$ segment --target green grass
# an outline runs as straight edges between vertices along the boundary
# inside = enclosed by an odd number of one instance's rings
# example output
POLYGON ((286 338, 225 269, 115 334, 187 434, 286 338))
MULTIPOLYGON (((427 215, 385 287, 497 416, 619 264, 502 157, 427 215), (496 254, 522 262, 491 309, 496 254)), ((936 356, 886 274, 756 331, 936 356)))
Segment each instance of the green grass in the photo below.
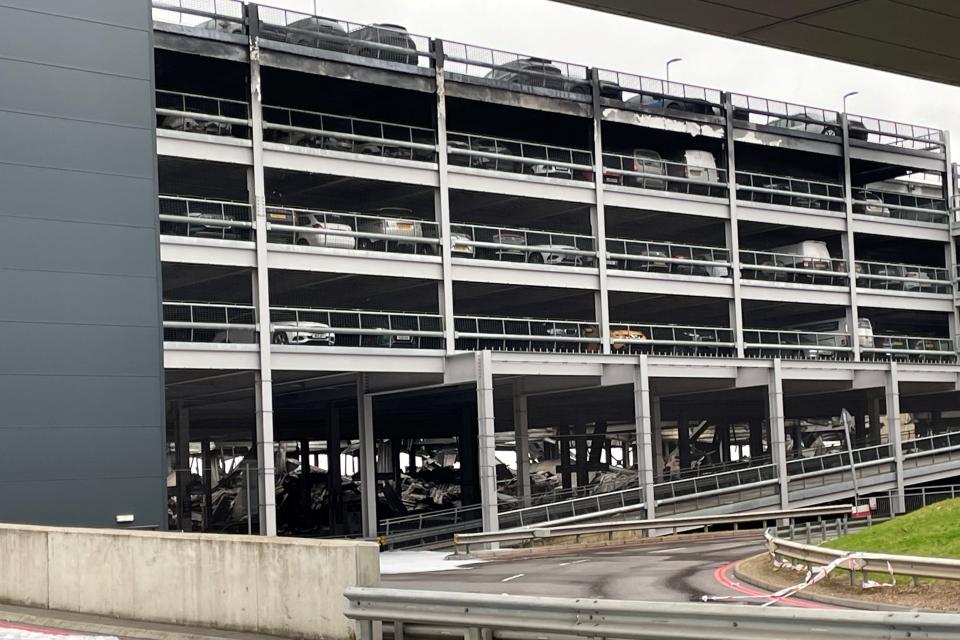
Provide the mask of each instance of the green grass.
POLYGON ((842 550, 946 558, 960 558, 960 498, 942 501, 905 515, 898 516, 891 520, 871 526, 863 530, 826 542, 822 546, 842 550))

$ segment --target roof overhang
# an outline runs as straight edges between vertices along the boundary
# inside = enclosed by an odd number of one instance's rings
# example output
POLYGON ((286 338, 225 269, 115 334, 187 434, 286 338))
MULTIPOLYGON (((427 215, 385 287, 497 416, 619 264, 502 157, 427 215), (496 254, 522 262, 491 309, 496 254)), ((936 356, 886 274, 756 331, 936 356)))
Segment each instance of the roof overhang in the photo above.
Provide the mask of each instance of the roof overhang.
POLYGON ((569 4, 753 43, 953 85, 960 85, 960 4, 954 0, 591 0, 554 0, 569 4))

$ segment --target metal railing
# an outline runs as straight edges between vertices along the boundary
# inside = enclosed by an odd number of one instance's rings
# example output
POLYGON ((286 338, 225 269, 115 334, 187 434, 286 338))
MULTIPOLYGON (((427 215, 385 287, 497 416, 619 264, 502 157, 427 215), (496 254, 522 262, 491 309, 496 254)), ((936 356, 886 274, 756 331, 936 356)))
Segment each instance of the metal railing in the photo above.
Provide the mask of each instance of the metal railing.
POLYGON ((554 352, 599 352, 599 327, 596 323, 579 321, 532 318, 469 316, 455 316, 456 346, 458 350, 480 350, 554 352))
POLYGON ((390 158, 433 162, 436 158, 436 132, 428 128, 291 108, 265 105, 263 109, 265 141, 350 153, 373 155, 390 158))
POLYGON ((486 83, 498 85, 513 89, 520 87, 531 87, 591 96, 592 86, 587 66, 551 60, 469 44, 444 40, 444 72, 482 80, 486 83))
POLYGON ((677 103, 681 110, 710 115, 723 116, 723 96, 720 90, 675 82, 618 71, 596 69, 600 83, 619 88, 621 94, 620 99, 641 108, 662 108, 677 103))
POLYGON ((228 33, 244 33, 244 25, 245 21, 244 4, 241 0, 152 0, 152 16, 155 21, 202 29, 218 30, 228 33))
POLYGON ((764 329, 744 329, 745 349, 763 357, 778 355, 787 358, 847 358, 851 350, 849 334, 836 332, 819 332, 796 330, 764 329))
POLYGON ((450 132, 448 136, 448 147, 451 165, 462 166, 560 179, 593 181, 593 154, 586 150, 473 134, 450 132))
POLYGON ((945 151, 945 137, 943 131, 933 128, 903 123, 871 117, 851 114, 848 118, 850 122, 851 130, 858 129, 862 132, 860 139, 872 143, 897 147, 911 150, 932 152, 942 156, 945 151))
POLYGON ((922 637, 932 640, 946 640, 960 635, 960 617, 952 614, 880 611, 832 610, 784 607, 750 607, 694 602, 652 602, 582 598, 559 598, 366 587, 349 587, 344 594, 350 604, 344 614, 359 625, 358 640, 372 640, 379 637, 381 625, 392 627, 393 636, 415 639, 430 637, 499 638, 535 637, 547 640, 558 638, 629 638, 633 640, 660 640, 667 637, 679 640, 717 640, 746 639, 809 640, 812 630, 823 640, 872 640, 878 638, 897 640, 922 637))
POLYGON ((737 199, 761 203, 840 212, 845 210, 844 188, 842 184, 798 178, 787 176, 748 172, 738 170, 736 174, 737 192, 737 199))
POLYGON ((949 277, 949 272, 947 268, 896 263, 889 263, 859 260, 855 261, 856 282, 858 287, 863 288, 909 291, 925 293, 949 294, 952 290, 952 283, 949 277))
MULTIPOLYGON (((407 217, 391 215, 378 216, 358 213, 295 208, 267 205, 267 218, 269 226, 268 240, 277 243, 314 247, 438 255, 439 251, 439 226, 436 222, 407 217)), ((410 210, 390 210, 391 214, 411 214, 410 210)))
POLYGON ((424 349, 442 349, 443 331, 442 315, 433 314, 355 310, 284 307, 271 307, 271 326, 273 344, 424 349))
POLYGON ((920 196, 898 192, 873 189, 853 188, 853 213, 858 214, 937 224, 948 224, 949 216, 944 199, 920 196))
POLYGON ((843 260, 784 253, 748 250, 740 250, 740 257, 742 278, 749 279, 839 286, 847 284, 847 276, 846 264, 843 260))
MULTIPOLYGON (((817 456, 791 458, 787 460, 787 474, 792 477, 813 474, 835 469, 843 471, 849 471, 851 454, 843 446, 834 448, 832 452, 817 456)), ((858 466, 874 464, 887 460, 892 460, 892 455, 889 444, 880 444, 852 449, 854 464, 858 466)), ((824 482, 831 482, 825 478, 824 482)), ((790 450, 786 454, 791 455, 790 450)))
POLYGON ((509 529, 534 525, 539 523, 560 521, 564 522, 583 517, 614 510, 619 512, 642 509, 644 505, 643 491, 636 486, 630 488, 599 494, 583 496, 536 505, 507 510, 499 512, 499 524, 502 529, 509 529))
POLYGON ((960 430, 919 437, 910 440, 906 440, 901 443, 901 447, 906 457, 909 456, 918 457, 926 455, 930 452, 960 449, 960 430))
POLYGON ((874 334, 873 339, 873 346, 861 347, 864 356, 882 359, 914 358, 925 359, 937 359, 948 358, 952 359, 957 357, 957 349, 953 340, 949 338, 921 336, 874 334))
POLYGON ((799 131, 833 137, 839 140, 842 135, 842 124, 839 115, 836 111, 765 98, 732 93, 730 97, 733 109, 734 120, 795 131, 799 131))
POLYGON ((249 203, 182 197, 162 194, 159 199, 160 234, 205 238, 233 240, 251 240, 253 224, 251 218, 251 209, 249 203))
POLYGON ((456 223, 451 225, 450 240, 454 257, 465 257, 512 262, 522 262, 560 266, 596 266, 597 256, 593 236, 517 228, 456 223))
POLYGON ((260 35, 263 39, 382 61, 412 66, 429 67, 432 56, 431 38, 411 33, 400 27, 389 25, 368 25, 327 18, 276 7, 259 5, 260 35))
POLYGON ((648 271, 714 277, 730 277, 730 254, 727 249, 719 247, 684 244, 680 243, 608 238, 606 242, 608 266, 614 269, 648 271))
POLYGON ((613 184, 638 188, 715 197, 726 197, 727 193, 725 169, 714 166, 707 167, 679 162, 664 160, 657 156, 631 155, 603 152, 603 179, 606 184, 613 184))
POLYGON ((157 126, 161 128, 203 134, 245 138, 249 136, 250 125, 248 104, 244 101, 203 95, 163 90, 156 90, 156 102, 157 126))
POLYGON ((664 355, 713 356, 729 355, 731 349, 736 346, 733 331, 726 327, 643 324, 631 323, 611 323, 610 330, 611 349, 613 353, 628 353, 632 354, 645 353, 664 355))
POLYGON ((164 341, 175 342, 230 343, 256 343, 256 317, 255 308, 251 305, 223 304, 180 302, 163 302, 163 321, 164 341))

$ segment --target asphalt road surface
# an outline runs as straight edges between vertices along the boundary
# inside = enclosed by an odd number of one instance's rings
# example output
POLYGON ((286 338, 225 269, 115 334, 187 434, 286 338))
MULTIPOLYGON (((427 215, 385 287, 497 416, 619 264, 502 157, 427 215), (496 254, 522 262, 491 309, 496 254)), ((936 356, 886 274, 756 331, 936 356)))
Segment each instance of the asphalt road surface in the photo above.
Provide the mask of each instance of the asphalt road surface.
MULTIPOLYGON (((577 597, 674 602, 700 601, 702 596, 743 596, 747 592, 759 592, 732 584, 718 570, 765 550, 760 535, 749 538, 697 541, 674 540, 667 542, 619 548, 601 548, 548 557, 490 561, 441 572, 383 575, 382 584, 386 587, 561 597, 577 597)), ((791 603, 801 606, 807 603, 791 603)))

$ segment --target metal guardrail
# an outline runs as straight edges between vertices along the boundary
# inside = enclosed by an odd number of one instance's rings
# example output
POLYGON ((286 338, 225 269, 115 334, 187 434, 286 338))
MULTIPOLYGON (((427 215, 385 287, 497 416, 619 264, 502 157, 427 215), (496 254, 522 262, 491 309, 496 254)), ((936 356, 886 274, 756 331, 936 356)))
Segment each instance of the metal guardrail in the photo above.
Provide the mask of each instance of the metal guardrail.
POLYGON ((256 330, 257 326, 255 308, 251 305, 218 304, 164 301, 163 306, 163 321, 164 341, 216 343, 255 343, 257 339, 256 330))
POLYGON ((594 238, 588 235, 545 231, 530 229, 455 223, 451 225, 450 239, 453 257, 464 257, 511 262, 522 262, 560 266, 579 266, 592 267, 598 264, 594 238))
POLYGON ((240 202, 161 195, 159 199, 160 234, 216 239, 235 240, 252 240, 252 225, 250 204, 240 202))
POLYGON ((851 351, 849 334, 834 332, 816 332, 796 330, 762 329, 744 329, 745 348, 750 351, 759 352, 763 355, 770 353, 782 353, 784 357, 805 358, 843 358, 851 351))
POLYGON ((937 224, 948 224, 949 218, 945 199, 916 196, 897 192, 855 188, 853 192, 853 213, 881 217, 937 224))
POLYGON ((904 357, 933 358, 957 358, 957 347, 952 339, 939 337, 898 335, 882 334, 875 334, 873 340, 873 346, 860 348, 863 354, 884 359, 896 359, 904 357))
POLYGON ((845 209, 844 188, 842 184, 777 175, 749 172, 737 170, 736 174, 737 192, 737 199, 761 203, 841 212, 845 209))
POLYGON ((945 152, 945 137, 943 131, 937 129, 887 120, 866 116, 852 114, 848 116, 851 122, 856 122, 865 133, 865 141, 876 144, 892 146, 911 150, 932 152, 942 156, 945 152))
POLYGON ((891 263, 857 260, 855 266, 857 286, 861 288, 882 289, 946 294, 951 292, 952 288, 948 269, 941 267, 937 267, 896 263, 891 263))
POLYGON ((436 137, 433 129, 409 125, 285 107, 264 105, 264 141, 349 153, 356 153, 399 159, 433 162, 436 158, 436 137))
POLYGON ((727 197, 726 177, 726 169, 713 166, 703 166, 661 159, 652 152, 644 151, 644 155, 629 155, 603 152, 603 177, 604 183, 631 187, 714 197, 727 197))
POLYGON ((740 250, 740 257, 742 278, 749 279, 841 286, 846 284, 848 278, 845 260, 766 251, 740 250))
POLYGON ((727 248, 669 242, 608 238, 606 242, 608 267, 616 269, 648 271, 725 278, 730 276, 730 253, 727 248))
POLYGON ((211 135, 245 138, 249 136, 250 121, 248 104, 244 101, 204 95, 163 90, 155 91, 157 122, 159 128, 211 135))
MULTIPOLYGON (((787 474, 791 477, 800 477, 817 474, 835 469, 840 470, 849 470, 850 462, 850 455, 844 448, 839 448, 836 452, 810 457, 791 458, 787 460, 787 474)), ((878 464, 884 461, 892 460, 889 443, 852 449, 852 454, 855 466, 878 464)))
POLYGON ((271 307, 272 334, 274 344, 330 345, 363 347, 427 349, 442 349, 442 316, 434 314, 422 314, 394 312, 381 312, 354 310, 283 307, 271 307))
POLYGON ((657 107, 675 103, 681 104, 683 110, 692 111, 708 115, 722 115, 723 103, 723 96, 720 90, 664 80, 614 70, 596 69, 600 83, 606 83, 617 88, 622 92, 620 98, 630 105, 637 105, 641 107, 657 107))
POLYGON ((332 19, 282 8, 259 5, 260 37, 264 39, 383 61, 413 66, 429 67, 432 56, 431 38, 407 32, 404 28, 393 25, 379 24, 370 25, 332 19))
POLYGON ((451 166, 461 166, 569 180, 593 181, 593 159, 592 152, 585 150, 483 135, 451 132, 447 135, 451 166))
POLYGON ((841 120, 837 111, 791 103, 783 101, 732 93, 730 95, 734 119, 755 124, 781 128, 839 138, 842 134, 841 120))
POLYGON ((454 545, 463 548, 468 554, 470 545, 494 543, 514 543, 591 534, 611 534, 616 532, 633 531, 670 530, 676 534, 679 529, 700 528, 708 528, 713 525, 737 524, 844 514, 849 514, 852 506, 845 504, 781 510, 768 510, 708 516, 677 517, 567 525, 539 526, 478 533, 459 534, 454 537, 454 545))
POLYGON ((152 16, 155 21, 196 28, 217 30, 232 33, 243 33, 245 20, 244 3, 240 0, 152 0, 152 16))
POLYGON ((911 556, 864 552, 849 552, 778 538, 769 531, 765 535, 768 550, 775 559, 789 558, 801 561, 809 565, 826 565, 840 558, 847 557, 856 557, 858 568, 865 576, 869 572, 946 580, 960 580, 960 560, 954 559, 911 556))
POLYGON ((698 356, 713 356, 724 355, 736 345, 732 329, 723 327, 645 324, 633 323, 610 323, 611 346, 613 353, 648 353, 698 356))
POLYGON ((372 640, 378 637, 380 622, 393 627, 393 638, 456 637, 502 639, 523 637, 552 638, 610 638, 638 640, 809 640, 812 633, 823 640, 908 640, 922 636, 928 640, 952 640, 960 634, 960 615, 908 612, 831 610, 792 608, 730 606, 726 604, 652 602, 575 598, 556 598, 363 587, 350 587, 345 592, 349 605, 344 615, 358 623, 358 640, 372 640))
POLYGON ((546 89, 589 96, 593 92, 588 68, 582 65, 552 60, 452 41, 443 40, 445 73, 457 74, 508 88, 527 87, 546 89))
POLYGON ((576 352, 589 350, 592 345, 594 351, 598 350, 600 341, 598 324, 589 322, 532 318, 471 316, 458 316, 454 317, 457 348, 465 350, 561 351, 566 352, 572 351, 576 352))

